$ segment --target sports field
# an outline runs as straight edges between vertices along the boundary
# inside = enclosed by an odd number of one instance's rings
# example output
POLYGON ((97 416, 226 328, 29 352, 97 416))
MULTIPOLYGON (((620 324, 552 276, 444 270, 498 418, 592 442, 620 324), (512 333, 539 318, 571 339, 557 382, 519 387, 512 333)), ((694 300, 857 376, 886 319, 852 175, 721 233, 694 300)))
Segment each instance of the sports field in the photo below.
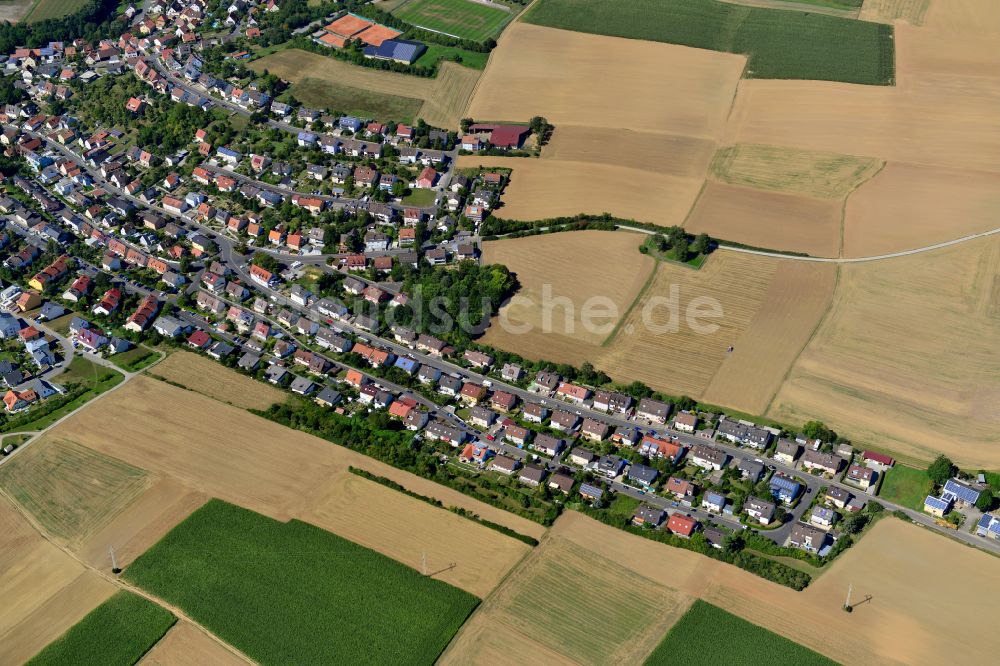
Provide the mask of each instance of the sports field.
POLYGON ((478 70, 451 62, 443 62, 436 78, 421 78, 394 72, 376 70, 353 65, 333 58, 297 49, 286 49, 251 62, 250 67, 259 72, 265 69, 285 80, 293 83, 292 92, 297 98, 303 91, 312 104, 333 110, 347 110, 336 106, 349 103, 358 106, 360 99, 373 108, 356 109, 358 113, 387 121, 401 118, 385 117, 381 113, 398 113, 411 112, 432 126, 457 129, 480 75, 478 70))
POLYGON ((874 85, 891 85, 894 80, 894 51, 892 26, 812 13, 743 6, 712 0, 660 0, 654 3, 632 0, 609 3, 598 0, 540 0, 525 16, 525 21, 557 28, 673 44, 748 55, 746 74, 750 78, 823 80, 874 85))
POLYGON ((237 373, 215 361, 187 351, 179 351, 173 353, 157 365, 151 372, 155 375, 211 398, 242 408, 265 409, 273 404, 284 402, 288 395, 280 389, 237 373))
POLYGON ((678 666, 696 663, 727 664, 733 666, 751 666, 764 663, 775 666, 836 666, 836 662, 766 629, 755 625, 701 600, 696 600, 684 615, 670 630, 667 635, 645 662, 646 666, 678 666))
POLYGON ((299 521, 281 522, 215 499, 191 515, 127 568, 123 575, 129 581, 175 604, 204 626, 263 665, 306 662, 432 664, 478 602, 476 597, 331 533, 299 521))
POLYGON ((68 663, 77 666, 102 666, 108 664, 134 664, 161 639, 176 620, 169 611, 141 596, 123 590, 117 593, 90 613, 28 662, 30 666, 61 666, 68 663))
POLYGON ((519 532, 539 539, 546 531, 541 525, 479 502, 453 490, 304 433, 290 429, 196 393, 140 376, 118 391, 75 415, 31 447, 44 447, 47 441, 68 438, 100 454, 146 470, 153 482, 143 494, 129 502, 112 521, 75 549, 82 559, 95 566, 107 566, 107 545, 114 544, 120 562, 125 566, 210 497, 217 497, 283 521, 297 518, 342 535, 417 569, 425 556, 429 567, 444 569, 439 578, 483 598, 529 549, 526 544, 462 517, 348 473, 349 464, 389 478, 420 494, 439 498, 445 506, 458 506, 519 532))
POLYGON ((493 5, 466 0, 410 0, 391 12, 396 16, 418 27, 460 38, 481 42, 496 35, 500 30, 513 16, 513 12, 502 5, 493 5))

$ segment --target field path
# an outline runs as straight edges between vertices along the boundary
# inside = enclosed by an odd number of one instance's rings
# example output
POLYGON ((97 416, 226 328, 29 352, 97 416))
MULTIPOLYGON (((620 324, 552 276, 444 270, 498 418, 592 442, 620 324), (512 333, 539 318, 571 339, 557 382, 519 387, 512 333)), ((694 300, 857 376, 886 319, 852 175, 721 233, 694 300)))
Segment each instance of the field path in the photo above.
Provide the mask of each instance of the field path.
MULTIPOLYGON (((986 231, 968 235, 947 241, 912 249, 890 253, 863 257, 847 258, 840 257, 836 258, 795 255, 776 252, 731 246, 720 245, 719 249, 723 250, 776 258, 812 262, 832 263, 841 264, 870 262, 907 256, 933 251, 989 236, 1000 234, 1000 227, 986 231)), ((662 231, 624 225, 619 225, 619 228, 640 232, 651 235, 662 231)))

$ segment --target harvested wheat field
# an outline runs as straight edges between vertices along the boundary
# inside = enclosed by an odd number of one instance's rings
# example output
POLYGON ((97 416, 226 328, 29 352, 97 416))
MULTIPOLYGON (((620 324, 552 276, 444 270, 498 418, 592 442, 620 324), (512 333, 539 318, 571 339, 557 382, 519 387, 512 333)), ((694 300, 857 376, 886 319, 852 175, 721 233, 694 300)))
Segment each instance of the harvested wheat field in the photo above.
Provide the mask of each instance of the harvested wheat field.
MULTIPOLYGON (((48 433, 44 439, 68 438, 103 454, 143 468, 160 481, 108 526, 104 536, 115 532, 124 543, 123 557, 133 557, 182 519, 206 497, 216 497, 281 520, 298 518, 335 530, 340 524, 365 545, 418 569, 423 548, 430 563, 457 564, 439 575, 441 579, 483 597, 529 549, 525 544, 441 509, 370 482, 360 485, 343 481, 350 464, 396 481, 412 491, 439 498, 446 506, 461 506, 491 520, 537 538, 545 532, 543 526, 471 499, 457 492, 311 436, 290 429, 200 395, 145 377, 138 377, 106 399, 93 404, 48 433), (352 515, 337 515, 336 505, 350 501, 352 515), (391 520, 399 529, 392 531, 379 524, 391 520), (337 497, 339 491, 350 493, 351 500, 337 497), (364 525, 373 527, 365 536, 364 525), (117 418, 127 412, 129 419, 117 418)), ((86 557, 100 558, 101 545, 96 538, 78 548, 86 557)))
POLYGON ((208 664, 215 666, 243 666, 250 663, 208 635, 202 630, 186 620, 179 620, 164 636, 138 663, 143 666, 200 666, 208 664))
POLYGON ((697 398, 704 392, 727 355, 727 348, 736 344, 750 325, 764 301, 780 260, 721 251, 713 254, 700 270, 664 263, 660 264, 655 278, 611 341, 605 343, 605 353, 593 359, 594 365, 619 381, 642 381, 652 388, 672 394, 683 394, 697 398), (690 307, 705 311, 703 303, 717 303, 721 308, 721 316, 697 319, 694 323, 714 327, 708 331, 688 325, 686 315, 690 307), (677 307, 673 308, 667 303, 675 293, 677 307))
POLYGON ((844 255, 848 257, 872 256, 912 249, 915 236, 922 244, 929 245, 1000 227, 1000 173, 950 169, 909 164, 889 163, 884 170, 849 197, 845 213, 844 232, 844 255))
POLYGON ((170 355, 151 370, 152 374, 214 399, 242 408, 266 409, 274 404, 284 402, 288 395, 279 389, 235 372, 212 360, 187 351, 179 351, 170 355))
POLYGON ((703 180, 608 164, 555 160, 467 155, 458 157, 456 164, 459 168, 480 167, 503 167, 512 169, 510 182, 505 191, 502 206, 495 211, 499 217, 520 220, 534 220, 585 213, 600 214, 607 212, 623 218, 669 226, 680 225, 697 198, 703 180))
POLYGON ((72 441, 60 437, 34 443, 0 468, 0 488, 34 516, 48 534, 65 543, 78 543, 87 539, 109 522, 148 487, 149 479, 143 470, 91 450, 72 441))
POLYGON ((818 418, 857 442, 875 442, 911 460, 928 461, 941 451, 966 468, 1000 469, 1000 372, 996 364, 1000 338, 1000 238, 989 237, 934 251, 888 260, 842 266, 839 284, 829 315, 799 358, 768 412, 771 416, 792 423, 818 418))
POLYGON ((756 247, 827 257, 836 257, 840 254, 842 202, 835 199, 822 199, 749 188, 709 181, 705 186, 684 225, 690 233, 707 233, 712 236, 756 247))
POLYGON ((713 158, 710 167, 711 178, 728 184, 820 198, 841 199, 875 175, 884 163, 874 158, 794 149, 789 147, 752 144, 740 144, 719 149, 713 158))
POLYGON ((531 356, 531 349, 542 355, 545 349, 558 347, 571 354, 574 346, 580 343, 581 360, 588 355, 587 346, 596 347, 607 337, 635 299, 655 268, 655 260, 637 251, 646 236, 635 233, 594 230, 548 234, 539 236, 491 241, 483 244, 483 264, 501 263, 516 274, 522 288, 502 309, 483 339, 484 343, 518 350, 531 356), (584 329, 582 318, 585 304, 592 296, 594 307, 589 320, 599 327, 589 331, 584 329), (613 316, 592 316, 614 310, 613 316), (552 303, 547 317, 544 302, 552 303), (531 327, 531 331, 519 332, 526 325, 531 327), (598 272, 590 267, 603 266, 598 272), (563 304, 569 298, 570 308, 563 304))
POLYGON ((556 160, 562 162, 586 162, 596 164, 611 164, 684 178, 703 179, 716 149, 715 141, 709 139, 626 129, 610 131, 606 128, 566 125, 559 125, 541 152, 541 160, 556 160))
POLYGON ((501 36, 470 105, 468 116, 484 120, 525 120, 540 114, 556 125, 605 126, 603 121, 614 117, 614 126, 638 131, 677 134, 698 137, 716 137, 722 130, 745 63, 746 57, 652 42, 580 33, 515 22, 501 36))
POLYGON ((553 536, 534 552, 475 613, 459 633, 441 659, 441 664, 504 664, 527 663, 585 664, 639 664, 655 647, 663 635, 687 609, 692 599, 563 537, 553 536))
POLYGON ((326 81, 336 86, 346 86, 401 98, 416 98, 424 101, 418 115, 431 126, 458 129, 460 120, 464 115, 480 75, 480 71, 451 62, 442 62, 436 78, 422 78, 399 73, 371 69, 353 65, 343 61, 298 49, 286 49, 251 62, 250 67, 259 72, 266 70, 287 81, 295 83, 308 78, 316 83, 326 81))
MULTIPOLYGON (((845 664, 895 664, 982 663, 990 661, 997 648, 991 609, 1000 590, 1000 559, 889 516, 883 519, 850 550, 839 557, 830 569, 800 593, 692 552, 674 548, 620 531, 571 511, 558 519, 541 551, 551 542, 565 539, 669 589, 673 598, 698 597, 845 664), (841 611, 848 585, 853 583, 855 611, 849 614, 841 611), (867 594, 872 600, 860 604, 867 594)), ((455 645, 478 623, 478 612, 457 637, 455 645)), ((543 551, 531 557, 545 557, 543 551)), ((517 580, 519 570, 509 580, 517 580)))
POLYGON ((811 337, 829 308, 837 282, 837 265, 792 261, 780 261, 760 306, 747 328, 735 343, 733 352, 727 355, 700 398, 707 403, 727 406, 752 414, 761 414, 765 412, 799 354, 811 337))
MULTIPOLYGON (((428 506, 407 508, 414 501, 397 491, 349 473, 336 475, 321 491, 310 496, 308 504, 303 510, 301 519, 365 546, 384 551, 387 544, 393 544, 394 558, 420 571, 425 553, 428 572, 445 569, 457 559, 448 548, 460 548, 467 552, 476 554, 475 565, 469 559, 461 564, 468 570, 457 573, 470 581, 476 572, 506 572, 511 566, 513 556, 526 554, 531 550, 528 546, 507 538, 497 538, 498 533, 451 512, 428 506), (443 535, 453 535, 462 542, 444 539, 443 535)), ((497 581, 489 577, 485 577, 480 581, 467 583, 466 589, 481 597, 487 595, 497 581)))
POLYGON ((0 585, 3 601, 0 608, 0 665, 21 665, 114 593, 117 587, 89 570, 40 535, 6 497, 0 497, 0 585))

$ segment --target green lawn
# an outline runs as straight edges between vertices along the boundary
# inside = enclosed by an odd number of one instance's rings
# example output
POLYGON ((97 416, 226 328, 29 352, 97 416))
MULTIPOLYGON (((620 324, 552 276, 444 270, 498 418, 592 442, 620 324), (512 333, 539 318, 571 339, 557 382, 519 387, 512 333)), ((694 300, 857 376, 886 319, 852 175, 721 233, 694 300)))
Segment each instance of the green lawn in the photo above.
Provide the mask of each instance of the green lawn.
POLYGON ((481 42, 499 33, 503 26, 513 18, 514 12, 466 0, 411 0, 393 11, 395 16, 418 27, 446 34, 450 36, 481 42))
POLYGON ((195 512, 139 558, 123 573, 126 579, 184 609, 193 619, 261 664, 324 663, 433 664, 479 601, 476 597, 336 535, 300 521, 281 522, 219 500, 212 500, 195 512))
POLYGON ((709 0, 620 0, 612 3, 605 0, 539 0, 524 18, 531 23, 570 30, 661 42, 748 55, 746 74, 750 78, 827 80, 876 85, 893 85, 895 68, 893 26, 808 12, 750 7, 709 0))
POLYGON ((31 407, 28 411, 14 415, 10 418, 0 421, 0 432, 27 432, 43 430, 90 400, 118 384, 124 379, 124 375, 109 368, 97 364, 83 357, 77 356, 63 372, 53 378, 54 383, 66 389, 66 393, 54 395, 31 407))
POLYGON ((701 600, 697 600, 674 626, 645 662, 646 666, 688 666, 700 664, 724 664, 728 666, 757 666, 762 663, 771 666, 834 666, 836 662, 768 630, 753 624, 701 600))
POLYGON ((413 189, 409 195, 403 197, 402 202, 404 205, 420 207, 427 207, 434 204, 436 191, 429 189, 413 189))
POLYGON ((103 666, 111 664, 129 665, 138 662, 160 639, 177 620, 170 612, 141 596, 125 591, 120 591, 103 603, 54 641, 28 662, 29 666, 62 666, 70 663, 76 666, 103 666))
POLYGON ((918 510, 922 510, 925 497, 933 490, 933 485, 925 470, 905 466, 898 463, 885 473, 880 491, 879 497, 887 501, 918 510))
POLYGON ((458 56, 460 64, 475 69, 484 70, 490 54, 483 52, 471 51, 456 47, 451 47, 430 43, 424 53, 415 61, 414 65, 431 67, 437 62, 445 60, 454 61, 458 56))
POLYGON ((376 118, 385 121, 392 120, 411 124, 423 105, 423 100, 382 93, 319 79, 307 77, 292 85, 291 94, 304 105, 365 117, 376 118))

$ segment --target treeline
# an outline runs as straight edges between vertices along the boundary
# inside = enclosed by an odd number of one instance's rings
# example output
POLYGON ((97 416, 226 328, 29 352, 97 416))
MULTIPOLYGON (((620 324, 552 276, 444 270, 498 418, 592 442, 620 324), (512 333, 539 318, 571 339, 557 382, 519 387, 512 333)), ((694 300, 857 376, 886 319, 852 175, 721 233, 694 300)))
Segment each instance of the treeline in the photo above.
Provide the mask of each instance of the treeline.
POLYGON ((514 274, 502 265, 482 265, 467 260, 447 269, 436 267, 427 268, 405 280, 401 290, 411 296, 411 304, 397 312, 396 322, 402 325, 415 327, 419 332, 433 334, 453 344, 464 345, 487 328, 491 317, 497 312, 501 304, 515 292, 519 285, 514 274))
POLYGON ((76 39, 80 38, 93 42, 106 38, 115 37, 123 31, 126 25, 125 19, 116 14, 121 0, 91 0, 75 13, 59 18, 48 19, 36 22, 22 22, 14 24, 7 22, 0 24, 0 53, 11 53, 18 47, 38 48, 54 41, 71 42, 76 39))
POLYGON ((371 5, 365 5, 353 11, 358 14, 377 22, 402 31, 404 38, 425 42, 435 43, 444 46, 461 48, 469 51, 489 53, 496 47, 496 41, 491 38, 482 43, 470 39, 458 38, 422 29, 402 20, 395 16, 371 5))
POLYGON ((551 525, 558 516, 559 507, 518 491, 516 499, 511 490, 503 486, 470 483, 470 478, 457 472, 444 461, 434 446, 404 429, 402 423, 391 419, 383 412, 372 412, 365 418, 344 416, 310 401, 299 400, 271 406, 268 410, 249 410, 253 413, 283 425, 309 433, 409 472, 447 486, 485 503, 545 525, 551 525), (518 501, 516 507, 502 498, 518 501))
POLYGON ((581 512, 604 523, 637 535, 672 546, 693 551, 714 559, 732 564, 763 578, 800 591, 809 585, 812 579, 810 575, 779 562, 760 556, 748 551, 741 535, 733 534, 728 537, 720 550, 709 544, 703 533, 697 532, 689 538, 683 538, 663 529, 653 529, 632 525, 630 517, 624 517, 602 510, 584 506, 580 508, 581 512))
POLYGON ((515 531, 505 526, 482 518, 477 514, 461 507, 453 506, 446 507, 441 501, 436 498, 420 494, 410 490, 389 478, 373 474, 363 469, 349 466, 348 471, 354 474, 385 486, 419 500, 440 508, 444 508, 456 514, 523 542, 533 547, 538 545, 538 540, 534 538, 515 531))

